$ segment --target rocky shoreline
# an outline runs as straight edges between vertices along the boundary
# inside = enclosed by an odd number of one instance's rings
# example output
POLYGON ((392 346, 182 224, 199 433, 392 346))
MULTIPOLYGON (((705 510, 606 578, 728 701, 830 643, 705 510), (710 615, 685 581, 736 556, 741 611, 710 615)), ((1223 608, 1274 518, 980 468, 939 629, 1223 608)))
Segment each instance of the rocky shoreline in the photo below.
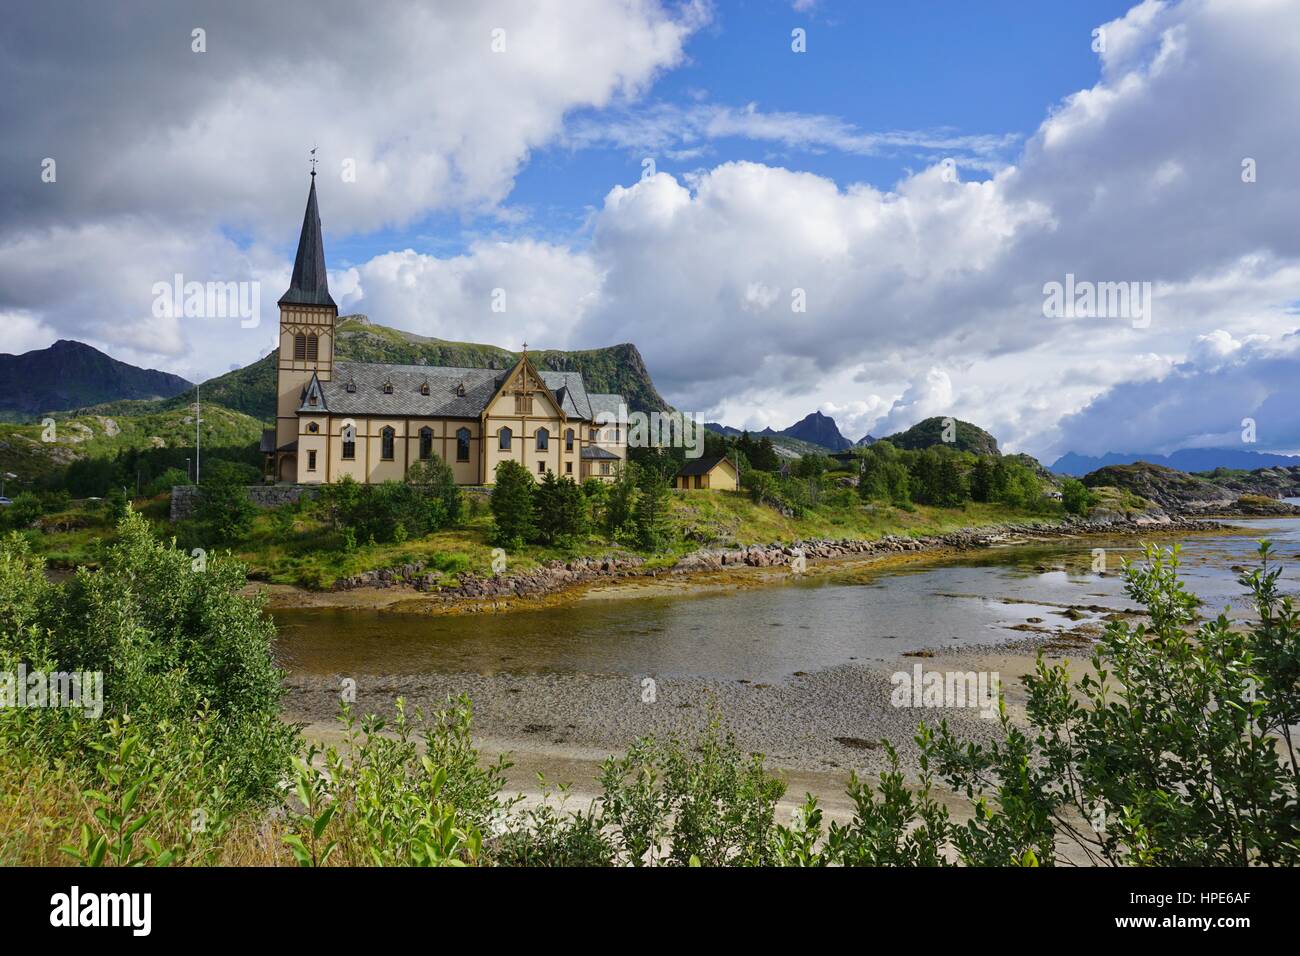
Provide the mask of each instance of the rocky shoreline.
POLYGON ((543 597, 580 585, 623 579, 695 574, 752 568, 792 567, 798 562, 858 559, 923 552, 968 551, 1028 538, 1040 539, 1180 531, 1217 531, 1223 527, 1218 521, 1164 516, 1160 519, 1109 518, 1102 520, 1073 518, 1051 523, 1013 523, 959 530, 939 535, 916 537, 886 535, 878 539, 821 539, 727 548, 703 548, 683 556, 672 567, 649 566, 643 557, 625 555, 550 561, 530 571, 488 576, 463 571, 454 587, 440 586, 440 576, 419 562, 375 570, 337 581, 333 590, 404 588, 445 603, 543 597))

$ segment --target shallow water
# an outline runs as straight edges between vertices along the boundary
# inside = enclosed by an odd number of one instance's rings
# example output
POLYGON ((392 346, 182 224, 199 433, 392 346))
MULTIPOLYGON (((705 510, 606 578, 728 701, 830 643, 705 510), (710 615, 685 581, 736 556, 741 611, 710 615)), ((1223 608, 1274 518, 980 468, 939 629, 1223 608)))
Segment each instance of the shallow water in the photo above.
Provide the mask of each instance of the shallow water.
MULTIPOLYGON (((721 593, 587 600, 565 606, 500 614, 430 617, 320 608, 275 612, 281 631, 277 653, 291 671, 304 674, 556 673, 688 675, 768 683, 852 661, 889 660, 904 652, 926 648, 992 645, 1027 636, 1013 627, 1036 617, 1049 627, 1078 627, 1135 604, 1123 593, 1120 560, 1141 558, 1140 538, 1004 546, 946 562, 883 570, 849 568, 812 578, 787 577, 765 587, 721 593), (1101 607, 1076 623, 1060 613, 1070 605, 1101 607), (1104 548, 1107 573, 1093 572, 1096 548, 1104 548)), ((1300 579, 1300 518, 1236 521, 1240 533, 1227 536, 1150 537, 1154 544, 1181 543, 1184 578, 1211 610, 1245 603, 1233 566, 1252 566, 1259 537, 1274 540, 1276 558, 1289 568, 1282 581, 1290 593, 1300 579)))

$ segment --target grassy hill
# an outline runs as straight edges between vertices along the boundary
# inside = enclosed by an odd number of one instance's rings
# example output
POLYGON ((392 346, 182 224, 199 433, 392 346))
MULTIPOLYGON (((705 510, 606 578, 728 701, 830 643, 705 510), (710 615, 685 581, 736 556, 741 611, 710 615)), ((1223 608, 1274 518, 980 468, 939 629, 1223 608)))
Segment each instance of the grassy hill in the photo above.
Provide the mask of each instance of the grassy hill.
MULTIPOLYGON (((456 342, 426 337, 371 323, 365 315, 341 316, 337 326, 336 359, 361 362, 508 369, 518 360, 520 354, 491 345, 456 342)), ((662 410, 670 407, 658 393, 636 347, 630 343, 604 348, 568 352, 559 350, 530 351, 530 359, 541 369, 581 372, 589 392, 624 394, 632 411, 662 410)), ((205 404, 212 401, 270 423, 275 415, 276 353, 272 352, 254 363, 204 382, 200 389, 205 404)), ((162 402, 117 402, 88 409, 94 413, 129 415, 178 407, 192 401, 192 393, 162 402)))
MULTIPOLYGON (((192 405, 183 405, 132 415, 81 414, 69 416, 55 414, 54 441, 44 441, 44 430, 40 424, 0 424, 0 471, 16 473, 20 478, 8 486, 11 493, 53 476, 76 460, 89 457, 108 458, 130 449, 192 449, 196 440, 192 405)), ((205 402, 202 409, 202 441, 205 449, 238 448, 255 445, 260 436, 262 422, 238 411, 205 402)), ((128 405, 157 403, 120 403, 128 405)))
MULTIPOLYGON (((919 450, 944 443, 943 438, 946 419, 941 417, 930 417, 904 431, 885 438, 897 447, 912 450, 919 450)), ((958 450, 982 456, 1000 455, 996 440, 991 434, 976 425, 960 420, 954 420, 956 442, 951 446, 958 450)))

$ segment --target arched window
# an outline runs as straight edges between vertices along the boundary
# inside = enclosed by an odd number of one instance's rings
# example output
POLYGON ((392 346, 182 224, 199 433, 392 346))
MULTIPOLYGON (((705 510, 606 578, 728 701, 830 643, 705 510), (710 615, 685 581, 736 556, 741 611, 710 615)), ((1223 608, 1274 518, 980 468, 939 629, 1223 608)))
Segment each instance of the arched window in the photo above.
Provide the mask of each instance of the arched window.
POLYGON ((535 434, 536 440, 536 449, 540 451, 544 451, 548 449, 549 441, 549 431, 544 427, 538 429, 535 434))
POLYGON ((429 460, 432 456, 433 431, 430 427, 426 426, 419 430, 419 458, 422 460, 429 460))
POLYGON ((466 462, 470 461, 470 432, 468 428, 461 427, 456 433, 457 441, 457 461, 466 462))
POLYGON ((297 333, 294 337, 294 345, 293 356, 295 360, 306 360, 306 335, 302 333, 297 333))
POLYGON ((512 433, 510 427, 502 427, 499 431, 499 450, 507 451, 511 449, 512 433))
POLYGON ((354 460, 356 455, 355 434, 355 426, 351 425, 347 425, 342 428, 341 436, 342 440, 342 458, 345 460, 354 460))
POLYGON ((392 427, 386 426, 381 431, 381 460, 394 460, 394 444, 395 432, 392 427))
POLYGON ((572 452, 574 449, 575 434, 573 429, 570 428, 565 430, 565 452, 572 452))
POLYGON ((307 336, 305 345, 306 351, 306 360, 315 362, 318 358, 318 335, 312 334, 307 336))

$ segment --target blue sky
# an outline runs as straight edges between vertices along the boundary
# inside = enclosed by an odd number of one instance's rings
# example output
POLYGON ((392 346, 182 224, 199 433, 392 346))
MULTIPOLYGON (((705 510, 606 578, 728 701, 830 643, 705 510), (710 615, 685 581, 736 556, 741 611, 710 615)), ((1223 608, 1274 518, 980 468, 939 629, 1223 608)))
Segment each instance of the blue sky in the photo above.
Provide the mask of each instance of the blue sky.
MULTIPOLYGON (((660 76, 632 111, 635 116, 661 104, 685 109, 711 104, 739 108, 754 102, 763 112, 814 115, 837 119, 857 131, 944 131, 955 135, 1016 137, 999 155, 1009 160, 1062 96, 1095 83, 1100 69, 1090 41, 1093 28, 1124 13, 1131 5, 1121 0, 1058 3, 1030 0, 879 2, 823 2, 804 12, 785 2, 734 0, 717 4, 714 21, 689 39, 686 62, 660 76), (806 30, 807 53, 792 53, 792 29, 806 30)), ((902 176, 928 164, 942 151, 897 147, 874 154, 853 153, 830 146, 788 145, 733 136, 709 141, 698 155, 680 158, 628 147, 560 143, 532 151, 516 177, 506 205, 524 217, 520 223, 503 223, 497 215, 440 214, 403 228, 333 238, 332 249, 339 265, 360 262, 390 249, 409 247, 432 255, 458 255, 474 238, 532 236, 579 244, 586 240, 584 226, 613 184, 633 185, 641 176, 643 158, 652 154, 658 169, 679 176, 728 160, 749 160, 814 172, 843 185, 864 181, 886 190, 902 176)), ((570 116, 571 124, 600 123, 606 109, 577 109, 570 116)), ((984 178, 988 171, 966 166, 962 178, 984 178)))

